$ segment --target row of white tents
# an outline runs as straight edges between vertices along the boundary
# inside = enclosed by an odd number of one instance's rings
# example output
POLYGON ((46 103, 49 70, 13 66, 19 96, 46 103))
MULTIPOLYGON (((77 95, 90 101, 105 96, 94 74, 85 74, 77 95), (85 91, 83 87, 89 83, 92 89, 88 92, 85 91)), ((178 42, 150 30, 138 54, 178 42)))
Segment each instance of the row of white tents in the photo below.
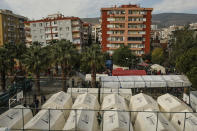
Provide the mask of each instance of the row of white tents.
POLYGON ((131 97, 129 107, 126 100, 121 96, 117 94, 111 94, 104 97, 102 105, 100 106, 95 95, 89 94, 87 93, 77 96, 73 105, 71 95, 63 92, 60 92, 50 97, 50 99, 41 107, 44 108, 40 111, 33 117, 30 109, 27 109, 22 106, 17 106, 7 111, 0 116, 0 127, 7 127, 13 129, 22 129, 25 123, 24 129, 33 130, 37 129, 42 130, 48 130, 49 128, 52 130, 70 130, 91 131, 103 130, 106 131, 113 131, 118 130, 125 131, 130 130, 141 131, 154 130, 157 128, 158 131, 162 131, 166 130, 171 131, 181 131, 185 128, 185 131, 195 131, 197 128, 197 116, 193 113, 191 108, 177 98, 169 94, 162 95, 155 100, 151 97, 147 95, 142 93, 135 95, 131 97), (99 126, 97 119, 99 113, 102 117, 103 124, 99 126), (132 111, 130 115, 128 111, 132 111), (70 108, 72 110, 70 113, 70 108), (168 113, 173 112, 175 113, 168 113))
POLYGON ((182 75, 146 75, 144 76, 105 76, 101 77, 101 84, 102 88, 129 88, 127 89, 136 88, 148 88, 165 87, 190 87, 191 85, 191 83, 186 76, 182 75))

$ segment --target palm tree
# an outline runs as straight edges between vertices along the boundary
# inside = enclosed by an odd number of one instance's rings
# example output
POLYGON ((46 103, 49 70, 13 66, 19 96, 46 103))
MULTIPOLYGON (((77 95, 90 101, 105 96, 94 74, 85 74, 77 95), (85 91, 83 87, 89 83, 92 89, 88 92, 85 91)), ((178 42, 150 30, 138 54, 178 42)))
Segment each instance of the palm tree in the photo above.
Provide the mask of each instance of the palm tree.
POLYGON ((19 65, 19 68, 22 72, 22 66, 23 54, 26 52, 27 48, 25 44, 23 43, 19 43, 15 45, 15 56, 18 61, 19 65))
POLYGON ((10 61, 10 60, 9 56, 8 51, 4 46, 0 47, 0 74, 1 80, 0 78, 2 91, 6 91, 6 76, 10 68, 10 64, 11 66, 10 61))
POLYGON ((74 66, 77 62, 78 53, 75 46, 69 41, 67 40, 62 39, 64 40, 61 40, 57 42, 57 46, 55 47, 56 53, 56 61, 59 65, 60 64, 62 70, 62 74, 61 74, 63 82, 62 85, 62 89, 65 91, 67 91, 67 78, 70 73, 72 70, 74 66))
POLYGON ((49 54, 51 54, 50 51, 49 49, 48 51, 48 47, 41 47, 41 44, 37 42, 35 42, 29 47, 31 48, 28 48, 26 53, 25 53, 23 62, 27 70, 34 74, 36 78, 35 77, 35 82, 38 93, 39 95, 40 93, 40 73, 46 70, 50 65, 51 59, 49 54))
POLYGON ((87 70, 88 68, 91 72, 91 87, 94 88, 96 87, 96 74, 100 69, 105 67, 104 60, 105 62, 104 58, 104 54, 102 53, 100 48, 98 44, 94 44, 92 45, 88 48, 86 48, 84 52, 82 54, 82 60, 81 58, 82 67, 86 67, 87 70))

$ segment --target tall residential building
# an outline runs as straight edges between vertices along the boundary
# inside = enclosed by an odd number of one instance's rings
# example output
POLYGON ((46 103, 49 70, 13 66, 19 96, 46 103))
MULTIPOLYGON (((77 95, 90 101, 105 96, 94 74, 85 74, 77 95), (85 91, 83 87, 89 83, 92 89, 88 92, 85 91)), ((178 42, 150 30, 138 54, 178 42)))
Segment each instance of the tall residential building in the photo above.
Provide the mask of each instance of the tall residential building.
POLYGON ((8 10, 4 10, 0 9, 0 46, 4 44, 5 43, 18 43, 23 42, 24 44, 25 40, 25 36, 24 23, 25 20, 26 22, 27 18, 13 13, 12 11, 8 10))
POLYGON ((92 28, 92 38, 93 42, 100 43, 101 41, 101 25, 99 24, 95 24, 92 28))
POLYGON ((25 23, 30 23, 30 31, 32 39, 32 43, 33 42, 37 41, 42 43, 44 47, 48 42, 49 42, 52 40, 58 40, 65 39, 69 40, 74 44, 75 44, 80 51, 81 48, 83 39, 82 26, 83 23, 80 18, 76 17, 65 17, 61 14, 57 13, 58 14, 49 15, 45 18, 40 20, 30 21, 29 21, 25 23))
POLYGON ((119 48, 119 47, 124 45, 129 47, 133 53, 137 55, 148 54, 150 51, 150 42, 151 20, 152 16, 151 14, 153 9, 151 8, 143 8, 137 5, 123 5, 118 7, 104 8, 101 9, 102 25, 101 24, 102 30, 102 50, 105 51, 110 52, 108 53, 112 54, 114 50, 119 48))
POLYGON ((90 23, 84 22, 83 25, 83 43, 84 45, 88 45, 88 41, 89 42, 91 38, 92 26, 90 23))

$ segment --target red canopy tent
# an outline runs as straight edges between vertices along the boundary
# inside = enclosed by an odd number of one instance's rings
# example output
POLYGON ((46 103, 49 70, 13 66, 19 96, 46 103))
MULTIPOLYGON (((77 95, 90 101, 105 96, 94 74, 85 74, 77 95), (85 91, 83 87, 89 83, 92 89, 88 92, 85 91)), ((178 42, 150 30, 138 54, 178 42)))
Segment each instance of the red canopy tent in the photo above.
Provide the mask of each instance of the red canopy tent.
POLYGON ((139 75, 146 75, 146 71, 144 70, 124 70, 120 68, 113 70, 112 71, 112 76, 126 76, 139 75))

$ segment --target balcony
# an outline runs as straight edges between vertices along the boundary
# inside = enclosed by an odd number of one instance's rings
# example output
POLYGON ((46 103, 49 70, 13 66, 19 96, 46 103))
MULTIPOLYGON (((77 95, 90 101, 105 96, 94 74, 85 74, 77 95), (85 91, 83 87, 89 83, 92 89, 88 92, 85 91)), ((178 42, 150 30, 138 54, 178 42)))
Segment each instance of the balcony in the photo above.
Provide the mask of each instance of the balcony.
POLYGON ((128 30, 137 31, 143 31, 145 29, 143 28, 128 28, 128 30))
POLYGON ((145 15, 141 14, 128 14, 129 17, 143 17, 145 15))
POLYGON ((129 34, 126 36, 131 37, 143 37, 143 34, 129 34))
POLYGON ((128 21, 128 23, 137 24, 143 24, 145 22, 143 21, 128 21))
POLYGON ((128 44, 142 44, 144 42, 142 41, 127 41, 128 44))

